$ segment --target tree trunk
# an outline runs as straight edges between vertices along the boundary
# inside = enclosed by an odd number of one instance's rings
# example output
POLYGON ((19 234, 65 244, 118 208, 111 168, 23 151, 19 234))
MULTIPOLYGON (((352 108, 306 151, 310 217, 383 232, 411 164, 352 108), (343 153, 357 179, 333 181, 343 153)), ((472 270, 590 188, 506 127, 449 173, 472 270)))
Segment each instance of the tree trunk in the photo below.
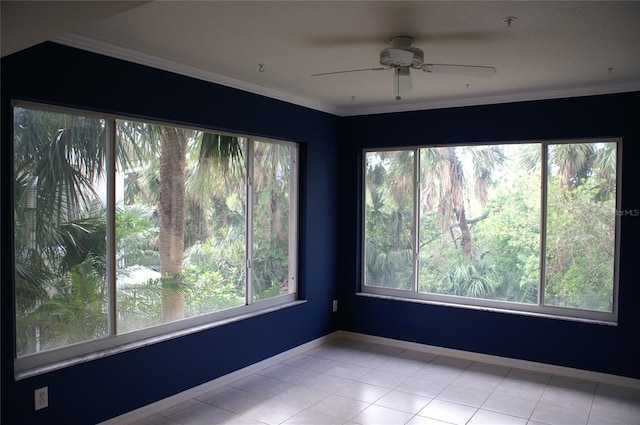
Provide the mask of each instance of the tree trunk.
POLYGON ((185 195, 185 182, 187 135, 185 130, 166 127, 161 127, 160 179, 158 209, 160 230, 158 240, 161 275, 168 280, 163 284, 162 301, 163 322, 175 321, 184 317, 184 293, 176 286, 180 280, 175 278, 181 273, 184 247, 185 195))
POLYGON ((461 244, 463 255, 466 259, 472 259, 472 243, 470 230, 465 211, 463 191, 464 193, 463 184, 464 180, 462 164, 457 156, 454 146, 447 149, 450 163, 450 176, 451 180, 450 185, 451 197, 454 211, 458 221, 458 225, 461 232, 461 244))
POLYGON ((466 213, 463 207, 459 215, 459 226, 461 233, 461 244, 463 255, 466 259, 472 259, 473 252, 472 251, 472 243, 470 230, 468 222, 466 218, 466 213))

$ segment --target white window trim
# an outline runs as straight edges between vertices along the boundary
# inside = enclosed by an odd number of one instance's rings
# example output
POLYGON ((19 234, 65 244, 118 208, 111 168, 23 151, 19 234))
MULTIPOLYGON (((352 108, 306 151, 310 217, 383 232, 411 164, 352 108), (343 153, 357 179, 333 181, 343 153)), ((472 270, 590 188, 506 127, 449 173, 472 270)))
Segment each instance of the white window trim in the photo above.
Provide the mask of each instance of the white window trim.
MULTIPOLYGON (((419 240, 419 208, 417 200, 419 196, 419 149, 424 148, 459 146, 477 146, 519 144, 539 144, 544 147, 555 144, 592 143, 602 141, 616 143, 617 154, 616 161, 616 212, 620 210, 622 203, 622 137, 602 137, 586 139, 538 140, 502 142, 461 143, 442 145, 427 145, 372 149, 363 149, 361 161, 361 239, 361 282, 359 295, 391 300, 504 313, 617 326, 618 322, 619 279, 621 215, 616 213, 615 222, 615 255, 613 269, 612 311, 608 312, 544 305, 544 282, 540 276, 538 286, 538 304, 529 304, 506 301, 419 292, 417 267, 419 252, 414 249, 413 276, 413 290, 405 290, 370 286, 366 285, 366 196, 366 155, 370 152, 395 151, 407 150, 414 152, 414 213, 413 222, 415 240, 419 240)), ((546 207, 547 203, 546 182, 547 167, 546 154, 547 149, 542 149, 541 166, 541 180, 542 184, 541 199, 540 270, 544 270, 544 248, 546 244, 546 207)), ((417 242, 414 247, 420 246, 417 242)))
MULTIPOLYGON (((195 126, 178 125, 164 121, 156 121, 113 114, 102 114, 88 110, 55 106, 43 103, 14 100, 11 108, 22 108, 77 115, 105 120, 107 127, 107 219, 107 282, 108 336, 18 357, 14 351, 14 379, 19 380, 104 357, 150 345, 302 304, 307 301, 298 299, 298 226, 299 150, 298 143, 268 138, 236 134, 195 126), (246 242, 245 305, 149 327, 121 334, 117 333, 116 312, 115 216, 116 212, 115 167, 116 120, 142 121, 148 124, 171 126, 247 139, 247 149, 255 141, 287 145, 293 147, 291 155, 289 217, 289 293, 261 300, 253 300, 250 257, 253 251, 253 226, 250 222, 253 208, 248 208, 245 227, 247 234, 246 242)), ((246 189, 248 206, 252 192, 251 181, 253 168, 249 168, 253 155, 247 155, 247 180, 246 189)))

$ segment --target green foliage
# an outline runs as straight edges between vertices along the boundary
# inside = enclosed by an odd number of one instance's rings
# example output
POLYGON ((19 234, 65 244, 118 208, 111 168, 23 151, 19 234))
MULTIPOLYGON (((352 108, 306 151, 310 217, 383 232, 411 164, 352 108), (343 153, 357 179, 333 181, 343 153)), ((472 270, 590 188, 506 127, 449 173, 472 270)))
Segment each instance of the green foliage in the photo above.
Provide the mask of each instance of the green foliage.
POLYGON ((156 325, 162 322, 162 284, 160 279, 148 279, 147 281, 126 287, 119 287, 117 292, 118 332, 127 332, 151 326, 156 325))
MULTIPOLYGON (((547 305, 611 312, 612 302, 615 221, 616 143, 548 144, 546 234, 541 235, 542 144, 519 145, 428 148, 419 150, 421 163, 420 180, 419 255, 418 282, 420 292, 535 304, 539 301, 540 278, 545 280, 544 300, 547 305), (546 270, 540 272, 541 254, 546 260, 546 270), (546 253, 541 253, 542 236, 546 239, 546 253)), ((407 196, 398 196, 413 174, 407 160, 407 151, 367 153, 365 223, 365 285, 413 290, 413 234, 410 228, 399 231, 399 217, 412 211, 411 188, 406 190, 407 196)))
POLYGON ((159 270, 159 259, 157 249, 154 242, 159 233, 156 216, 152 207, 142 204, 132 204, 130 205, 120 205, 117 209, 116 213, 117 217, 116 224, 116 250, 117 254, 116 261, 120 269, 125 269, 133 265, 139 265, 159 270))
POLYGON ((412 151, 371 152, 367 154, 366 215, 365 229, 366 239, 365 278, 368 285, 374 286, 410 290, 413 286, 413 254, 414 250, 413 233, 413 204, 412 185, 414 160, 412 151))
POLYGON ((256 141, 254 145, 253 194, 253 250, 251 262, 253 299, 260 300, 287 293, 289 280, 289 258, 290 254, 289 239, 289 234, 291 175, 291 147, 287 145, 272 144, 256 141))
POLYGON ((40 297, 36 307, 17 315, 17 343, 18 355, 22 355, 37 351, 58 347, 105 336, 108 330, 108 322, 106 312, 106 285, 104 279, 94 272, 99 269, 103 259, 89 255, 82 263, 72 266, 61 278, 47 281, 46 296, 40 297))
POLYGON ((484 249, 480 249, 475 254, 472 260, 460 255, 456 255, 454 260, 449 262, 446 269, 432 270, 433 274, 429 278, 420 280, 431 283, 420 288, 422 292, 433 292, 443 294, 479 298, 493 298, 496 287, 500 284, 500 278, 493 258, 490 252, 484 249))
POLYGON ((475 240, 484 242, 486 248, 493 253, 498 273, 501 277, 501 284, 496 287, 494 299, 524 303, 537 303, 538 297, 540 250, 540 193, 538 172, 537 180, 535 175, 521 175, 514 178, 511 185, 502 185, 500 190, 493 197, 486 207, 490 212, 485 220, 479 221, 473 230, 475 240))
POLYGON ((374 239, 368 239, 366 253, 367 253, 365 274, 368 285, 408 290, 412 289, 412 280, 413 272, 412 265, 413 251, 408 249, 398 250, 393 249, 386 252, 382 251, 378 245, 378 241, 374 239))
POLYGON ((54 248, 40 245, 31 249, 23 247, 16 255, 16 343, 18 354, 23 355, 36 351, 54 348, 104 336, 107 332, 106 304, 105 223, 104 215, 98 211, 97 215, 78 219, 63 223, 52 229, 58 243, 54 248))
POLYGON ((613 303, 611 285, 613 277, 615 222, 615 199, 600 201, 602 182, 595 178, 585 180, 573 190, 554 184, 551 189, 548 211, 548 229, 545 278, 547 282, 545 296, 548 304, 553 305, 603 311, 611 311, 613 303))
MULTIPOLYGON (((107 227, 103 200, 106 147, 106 126, 104 121, 78 116, 16 108, 14 127, 14 195, 17 348, 19 356, 107 336, 106 243, 107 227)), ((186 318, 246 304, 246 190, 245 139, 192 130, 180 130, 187 145, 184 236, 185 250, 176 255, 183 257, 183 270, 172 276, 160 276, 159 218, 160 154, 163 126, 120 120, 116 124, 117 190, 116 197, 124 201, 117 206, 115 223, 117 326, 120 333, 160 324, 163 316, 162 301, 166 291, 180 292, 184 297, 184 309, 186 318)), ((255 160, 253 174, 254 201, 253 270, 254 299, 262 299, 288 292, 289 266, 289 213, 292 146, 255 142, 255 160)))

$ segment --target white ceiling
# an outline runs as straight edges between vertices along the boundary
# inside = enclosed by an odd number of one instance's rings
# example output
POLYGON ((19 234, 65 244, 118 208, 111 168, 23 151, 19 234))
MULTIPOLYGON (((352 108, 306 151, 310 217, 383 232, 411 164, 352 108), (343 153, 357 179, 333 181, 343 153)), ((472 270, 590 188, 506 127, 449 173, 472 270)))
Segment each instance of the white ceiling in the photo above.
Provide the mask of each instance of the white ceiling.
POLYGON ((640 90, 640 1, 602 2, 453 1, 443 2, 421 1, 252 1, 55 2, 57 8, 45 7, 52 2, 33 2, 26 14, 23 2, 17 2, 10 10, 2 0, 3 55, 7 54, 5 35, 20 48, 21 34, 33 38, 37 28, 43 38, 261 94, 338 115, 350 115, 550 98, 640 90), (396 34, 415 37, 415 46, 424 50, 425 62, 493 66, 499 71, 493 78, 475 78, 456 75, 428 74, 412 69, 413 90, 397 102, 393 96, 392 71, 371 71, 312 77, 316 73, 380 66, 379 53, 396 34), (57 14, 64 16, 69 23, 52 34, 41 21, 36 25, 31 22, 39 9, 53 23, 57 14), (6 20, 16 28, 8 35, 4 30, 6 20), (508 17, 515 17, 510 26, 505 22, 508 17))

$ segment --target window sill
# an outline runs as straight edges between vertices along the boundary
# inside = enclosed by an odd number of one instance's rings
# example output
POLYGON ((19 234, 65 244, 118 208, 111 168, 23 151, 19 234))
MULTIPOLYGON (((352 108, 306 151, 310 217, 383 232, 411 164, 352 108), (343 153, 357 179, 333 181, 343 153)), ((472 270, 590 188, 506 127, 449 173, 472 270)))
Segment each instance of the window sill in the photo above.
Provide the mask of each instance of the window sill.
MULTIPOLYGON (((276 305, 211 322, 192 326, 158 335, 98 350, 85 354, 74 356, 70 358, 15 372, 14 377, 16 381, 25 379, 102 358, 151 345, 218 327, 288 308, 297 306, 306 303, 306 300, 296 300, 276 305)), ((16 359, 13 364, 18 363, 21 359, 16 359)))
POLYGON ((571 316, 566 316, 548 313, 512 309, 496 307, 475 305, 459 303, 412 298, 390 295, 380 294, 365 292, 356 292, 357 296, 397 301, 440 306, 454 308, 460 308, 497 313, 517 315, 557 320, 561 320, 608 326, 618 326, 617 321, 604 320, 571 316))

